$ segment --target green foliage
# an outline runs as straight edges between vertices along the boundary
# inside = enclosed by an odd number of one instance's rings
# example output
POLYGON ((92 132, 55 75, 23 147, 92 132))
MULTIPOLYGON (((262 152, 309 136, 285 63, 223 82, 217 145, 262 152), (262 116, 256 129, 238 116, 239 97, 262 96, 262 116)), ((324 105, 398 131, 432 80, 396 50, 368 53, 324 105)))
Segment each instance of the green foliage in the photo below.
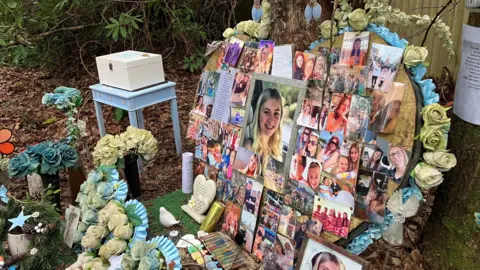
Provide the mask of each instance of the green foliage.
POLYGON ((202 70, 202 69, 205 64, 207 59, 206 58, 200 51, 195 52, 197 53, 191 55, 188 57, 184 57, 183 62, 184 62, 183 67, 183 69, 189 70, 191 73, 195 73, 202 70))
POLYGON ((132 36, 134 28, 136 30, 140 29, 137 23, 140 23, 143 21, 135 16, 132 16, 125 13, 121 13, 118 20, 114 18, 110 18, 109 20, 112 24, 108 24, 105 28, 109 30, 106 37, 111 37, 115 41, 117 41, 119 37, 119 33, 122 38, 127 38, 127 35, 132 36))
POLYGON ((114 111, 114 120, 118 122, 119 122, 124 118, 125 114, 125 110, 124 110, 120 108, 115 108, 114 111))

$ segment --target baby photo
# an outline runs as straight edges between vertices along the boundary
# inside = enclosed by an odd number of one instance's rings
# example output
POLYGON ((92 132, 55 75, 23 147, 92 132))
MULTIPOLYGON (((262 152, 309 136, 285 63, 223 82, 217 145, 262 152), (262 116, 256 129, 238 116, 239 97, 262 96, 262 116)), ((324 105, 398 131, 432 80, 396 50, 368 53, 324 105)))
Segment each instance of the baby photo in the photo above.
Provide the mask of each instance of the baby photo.
POLYGON ((195 102, 194 107, 192 111, 193 112, 202 116, 205 116, 210 119, 213 108, 214 98, 206 95, 198 95, 195 102))
POLYGON ((268 190, 267 193, 264 204, 262 206, 260 217, 260 224, 264 225, 267 228, 276 233, 277 232, 280 218, 280 213, 283 201, 283 198, 278 194, 272 191, 268 190))
POLYGON ((265 187, 278 193, 283 194, 284 192, 285 180, 286 180, 284 176, 284 164, 283 164, 272 158, 270 158, 268 162, 264 172, 263 173, 264 183, 265 187))
POLYGON ((348 121, 348 115, 350 111, 350 107, 351 103, 352 95, 348 94, 344 94, 334 93, 332 96, 332 100, 330 106, 329 113, 326 121, 325 130, 331 132, 340 132, 344 135, 348 121))
POLYGON ((339 236, 343 238, 347 238, 349 232, 352 213, 352 209, 348 206, 326 199, 316 196, 314 206, 314 210, 312 213, 312 219, 322 222, 324 230, 339 236))
POLYGON ((372 111, 370 117, 369 129, 373 132, 390 133, 394 133, 399 116, 405 90, 405 84, 401 83, 394 82, 387 93, 377 94, 374 95, 374 100, 372 106, 372 111))
POLYGON ((237 170, 248 177, 256 178, 260 173, 260 160, 258 155, 242 147, 239 147, 236 153, 235 161, 234 162, 233 166, 233 170, 237 170))
POLYGON ((258 51, 257 49, 245 46, 244 45, 243 51, 240 57, 239 63, 238 64, 238 68, 242 71, 246 73, 250 73, 250 72, 254 71, 258 61, 257 59, 258 51))
POLYGON ((329 52, 329 48, 325 48, 321 47, 318 51, 316 58, 312 79, 315 85, 317 85, 323 88, 327 75, 328 60, 329 52))
POLYGON ((235 76, 232 93, 231 100, 230 100, 233 105, 240 106, 245 106, 246 101, 248 94, 249 86, 250 88, 251 75, 246 73, 241 72, 237 72, 235 76))
POLYGON ((238 245, 243 246, 244 246, 247 251, 251 252, 254 239, 254 235, 256 224, 257 219, 256 216, 252 214, 245 210, 242 210, 242 214, 241 215, 239 233, 237 234, 236 241, 238 245), (238 237, 239 235, 244 236, 242 237, 238 237))
POLYGON ((331 67, 327 88, 327 90, 331 92, 344 93, 363 95, 367 94, 366 87, 367 73, 367 69, 362 67, 357 66, 353 67, 341 65, 335 65, 331 67))
POLYGON ((369 43, 370 32, 363 32, 359 33, 355 32, 347 32, 344 34, 344 38, 341 51, 340 64, 348 66, 366 66, 367 58, 369 43))
MULTIPOLYGON (((320 101, 308 99, 304 99, 301 111, 298 117, 297 122, 298 125, 306 127, 317 130, 319 129, 319 125, 320 115, 322 107, 322 103, 320 101)), ((326 113, 325 116, 326 118, 326 113)))
POLYGON ((274 41, 268 40, 261 40, 259 44, 257 56, 258 63, 255 67, 255 72, 257 73, 270 74, 270 71, 273 58, 273 52, 275 44, 274 41))
POLYGON ((318 196, 322 198, 334 201, 350 207, 354 208, 355 204, 355 186, 351 186, 351 184, 346 181, 341 179, 337 179, 334 175, 324 172, 323 172, 321 176, 321 183, 319 189, 318 196))
POLYGON ((246 176, 242 174, 237 171, 234 171, 231 180, 231 186, 233 190, 232 195, 229 199, 229 200, 234 202, 235 203, 240 205, 244 205, 245 201, 246 191, 246 176))
POLYGON ((367 195, 361 197, 360 194, 365 194, 365 187, 356 186, 360 188, 357 193, 358 195, 356 199, 355 216, 364 220, 367 220, 373 223, 378 224, 382 224, 384 221, 386 203, 388 199, 388 187, 389 177, 385 174, 376 172, 372 172, 373 176, 371 180, 368 189, 367 195))
POLYGON ((263 225, 259 225, 256 232, 255 237, 255 238, 252 249, 252 254, 258 258, 259 260, 263 260, 266 256, 267 257, 270 252, 273 252, 274 245, 276 237, 276 233, 270 230, 264 226, 263 225))
POLYGON ((189 122, 187 130, 187 138, 190 139, 196 140, 202 136, 204 132, 203 127, 206 120, 205 117, 202 116, 195 113, 190 113, 189 116, 189 122))
POLYGON ((237 107, 230 107, 230 114, 229 123, 235 125, 239 127, 242 127, 244 123, 245 117, 245 111, 243 108, 237 107))
POLYGON ((289 238, 289 239, 293 239, 295 234, 296 215, 296 211, 294 209, 287 205, 283 205, 281 210, 280 213, 280 220, 277 232, 289 238))
POLYGON ((245 210, 254 215, 257 216, 262 196, 263 189, 263 185, 260 183, 252 179, 247 178, 246 187, 245 198, 245 202, 243 208, 243 210, 245 210))
POLYGON ((344 141, 340 149, 340 155, 338 159, 335 167, 331 172, 336 178, 344 180, 351 184, 352 187, 354 187, 356 183, 356 178, 358 174, 358 170, 360 159, 360 155, 363 145, 353 141, 344 141))
POLYGON ((404 49, 402 48, 395 47, 381 44, 373 43, 370 50, 370 53, 367 68, 368 66, 368 73, 367 88, 372 89, 376 91, 387 92, 390 88, 395 79, 396 73, 402 60, 404 49))
POLYGON ((223 215, 222 231, 228 234, 229 234, 234 240, 237 234, 240 219, 241 211, 241 207, 238 205, 228 200, 225 204, 224 217, 223 215))
POLYGON ((228 45, 226 49, 224 59, 224 63, 228 64, 230 66, 235 67, 239 59, 244 45, 243 41, 234 37, 231 37, 228 45))
POLYGON ((348 117, 347 128, 347 133, 345 137, 349 140, 363 142, 367 141, 365 139, 368 135, 369 117, 371 109, 372 99, 371 97, 366 97, 355 95, 352 98, 352 103, 350 108, 350 112, 348 117))
POLYGON ((308 81, 312 78, 315 65, 315 55, 313 54, 303 52, 299 52, 297 51, 294 58, 293 65, 293 79, 308 81))
POLYGON ((315 194, 315 191, 301 183, 294 181, 288 181, 286 187, 286 194, 284 198, 284 203, 289 206, 293 208, 303 214, 308 214, 312 212, 313 206, 313 202, 315 194))
POLYGON ((323 163, 323 171, 331 172, 335 167, 341 154, 340 150, 343 143, 343 132, 337 132, 333 133, 324 130, 320 132, 320 142, 317 156, 317 160, 323 163))

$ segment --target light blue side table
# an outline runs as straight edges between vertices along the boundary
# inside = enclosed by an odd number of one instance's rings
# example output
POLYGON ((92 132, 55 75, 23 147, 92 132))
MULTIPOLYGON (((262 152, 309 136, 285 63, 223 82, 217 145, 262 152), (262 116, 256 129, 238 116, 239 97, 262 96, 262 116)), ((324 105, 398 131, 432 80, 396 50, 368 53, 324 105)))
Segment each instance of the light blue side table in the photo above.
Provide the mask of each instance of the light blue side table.
POLYGON ((166 101, 170 101, 170 105, 176 149, 178 156, 182 153, 181 137, 175 89, 175 82, 167 82, 162 84, 153 86, 137 91, 128 91, 100 84, 91 85, 92 93, 100 135, 102 137, 106 135, 103 116, 102 104, 113 106, 128 111, 130 125, 139 128, 144 128, 143 108, 166 101))

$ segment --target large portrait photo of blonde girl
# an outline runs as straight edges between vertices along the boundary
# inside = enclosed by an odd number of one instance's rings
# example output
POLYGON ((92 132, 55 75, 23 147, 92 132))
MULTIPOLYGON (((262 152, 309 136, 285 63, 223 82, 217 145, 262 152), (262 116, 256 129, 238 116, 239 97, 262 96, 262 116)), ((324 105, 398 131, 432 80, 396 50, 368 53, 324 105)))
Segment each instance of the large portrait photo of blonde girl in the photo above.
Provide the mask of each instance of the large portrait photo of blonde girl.
POLYGON ((291 140, 293 132, 297 130, 297 123, 293 120, 298 114, 302 104, 306 89, 306 83, 301 81, 276 77, 262 74, 254 74, 249 92, 249 97, 246 104, 246 121, 242 140, 241 140, 243 147, 257 154, 261 157, 261 164, 264 169, 270 158, 272 158, 284 164, 291 142, 294 144, 295 140, 291 140))

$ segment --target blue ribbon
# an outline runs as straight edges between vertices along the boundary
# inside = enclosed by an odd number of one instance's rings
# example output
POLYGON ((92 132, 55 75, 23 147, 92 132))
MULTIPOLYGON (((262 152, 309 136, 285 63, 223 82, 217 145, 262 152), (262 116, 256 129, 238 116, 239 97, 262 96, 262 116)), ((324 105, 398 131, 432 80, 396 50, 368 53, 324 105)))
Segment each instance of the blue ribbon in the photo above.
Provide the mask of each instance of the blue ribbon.
POLYGON ((3 185, 1 185, 0 188, 0 200, 7 204, 9 200, 9 199, 7 195, 7 188, 3 185))

